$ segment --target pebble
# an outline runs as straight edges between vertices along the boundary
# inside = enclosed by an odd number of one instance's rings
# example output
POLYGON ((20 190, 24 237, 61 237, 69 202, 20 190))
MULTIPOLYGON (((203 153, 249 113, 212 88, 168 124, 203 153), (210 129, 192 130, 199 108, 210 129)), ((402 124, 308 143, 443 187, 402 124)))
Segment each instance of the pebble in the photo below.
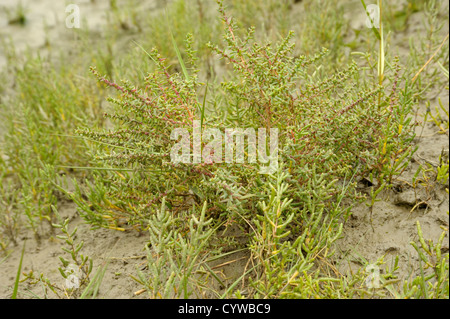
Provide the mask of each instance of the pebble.
MULTIPOLYGON (((416 205, 417 201, 416 200, 416 195, 414 191, 415 190, 407 190, 407 191, 397 194, 397 195, 395 199, 395 204, 398 205, 403 205, 412 206, 416 205)), ((417 200, 419 200, 418 197, 417 200)))

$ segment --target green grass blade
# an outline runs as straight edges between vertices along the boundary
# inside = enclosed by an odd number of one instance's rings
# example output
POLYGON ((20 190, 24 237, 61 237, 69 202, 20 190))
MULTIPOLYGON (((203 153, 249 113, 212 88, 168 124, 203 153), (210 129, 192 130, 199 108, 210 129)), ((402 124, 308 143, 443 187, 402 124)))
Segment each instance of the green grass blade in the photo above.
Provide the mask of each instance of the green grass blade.
POLYGON ((384 66, 385 62, 384 43, 383 33, 382 18, 382 7, 381 0, 379 0, 380 15, 379 20, 379 35, 380 45, 379 60, 378 67, 379 85, 381 85, 383 81, 384 75, 384 66))
POLYGON ((101 284, 105 273, 109 263, 109 259, 108 261, 105 265, 98 268, 95 274, 93 279, 91 280, 90 281, 88 285, 81 295, 79 299, 84 299, 89 298, 93 299, 96 297, 101 284))
POLYGON ((200 128, 204 127, 203 126, 203 124, 205 116, 205 111, 206 99, 208 87, 208 83, 207 81, 205 89, 205 93, 202 106, 201 113, 201 119, 200 128))
POLYGON ((223 282, 211 268, 207 263, 202 264, 206 267, 208 273, 209 272, 217 281, 217 282, 224 287, 226 286, 223 282))
POLYGON ((231 284, 225 292, 220 298, 221 299, 225 299, 229 293, 233 290, 238 283, 242 281, 242 279, 246 276, 258 266, 259 265, 256 265, 254 266, 244 273, 236 280, 231 284))
POLYGON ((422 260, 419 258, 420 273, 421 277, 420 286, 422 290, 422 293, 425 299, 429 299, 428 294, 426 287, 426 281, 422 265, 422 260))
POLYGON ((7 252, 7 255, 0 261, 0 265, 4 262, 5 262, 7 258, 8 258, 11 253, 10 251, 8 254, 7 252))
POLYGON ((172 31, 171 25, 166 11, 166 16, 168 28, 170 33, 172 43, 175 51, 183 73, 186 80, 189 81, 190 78, 186 67, 183 59, 182 58, 180 51, 178 47, 172 31))
POLYGON ((11 299, 17 299, 17 295, 19 283, 22 266, 23 257, 24 255, 26 241, 24 243, 20 259, 17 273, 14 285, 13 293, 11 297, 11 299))
POLYGON ((157 64, 157 62, 143 47, 137 42, 133 40, 134 43, 145 53, 146 53, 147 56, 156 64, 157 64))
POLYGON ((446 69, 445 68, 440 62, 441 61, 437 61, 437 63, 442 70, 444 74, 448 79, 449 77, 449 71, 446 69))
POLYGON ((170 31, 172 43, 174 47, 177 57, 181 67, 186 80, 189 81, 189 75, 188 73, 185 65, 178 47, 177 45, 171 29, 169 29, 170 31))

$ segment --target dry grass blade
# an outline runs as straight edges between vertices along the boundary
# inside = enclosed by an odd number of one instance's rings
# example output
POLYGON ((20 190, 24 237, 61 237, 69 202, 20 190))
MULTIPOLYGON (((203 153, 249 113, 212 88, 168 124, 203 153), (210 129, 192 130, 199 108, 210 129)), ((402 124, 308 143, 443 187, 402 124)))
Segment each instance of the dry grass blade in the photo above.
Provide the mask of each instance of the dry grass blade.
POLYGON ((447 34, 447 35, 444 39, 441 44, 429 59, 419 70, 412 79, 412 80, 410 81, 414 83, 417 78, 419 75, 432 60, 435 56, 440 50, 445 43, 449 37, 449 34, 447 34))

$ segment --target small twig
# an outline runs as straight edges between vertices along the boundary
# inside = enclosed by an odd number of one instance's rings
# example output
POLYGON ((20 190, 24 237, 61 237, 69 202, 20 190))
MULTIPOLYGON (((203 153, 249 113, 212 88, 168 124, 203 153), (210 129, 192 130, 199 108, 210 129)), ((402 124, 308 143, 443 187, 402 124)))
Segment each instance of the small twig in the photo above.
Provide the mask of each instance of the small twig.
POLYGON ((446 41, 448 39, 449 35, 448 33, 447 35, 441 44, 431 57, 429 59, 421 68, 412 79, 411 82, 415 82, 415 81, 418 76, 431 61, 434 57, 439 51, 446 41))
POLYGON ((144 258, 147 256, 145 255, 139 255, 141 256, 137 256, 123 257, 110 257, 110 259, 117 260, 121 260, 123 261, 127 259, 139 259, 144 258))
POLYGON ((421 201, 417 203, 416 203, 410 211, 410 214, 412 214, 414 210, 418 207, 423 204, 426 204, 427 206, 426 205, 427 209, 429 205, 427 201, 421 201))
POLYGON ((135 296, 137 296, 147 291, 147 289, 141 289, 135 292, 134 293, 135 296))
POLYGON ((428 163, 434 167, 439 167, 439 164, 426 159, 422 157, 418 154, 416 154, 417 157, 422 160, 428 163))
POLYGON ((242 257, 237 259, 222 263, 222 264, 217 265, 213 267, 210 268, 212 269, 216 269, 230 264, 243 259, 248 258, 245 256, 242 257))

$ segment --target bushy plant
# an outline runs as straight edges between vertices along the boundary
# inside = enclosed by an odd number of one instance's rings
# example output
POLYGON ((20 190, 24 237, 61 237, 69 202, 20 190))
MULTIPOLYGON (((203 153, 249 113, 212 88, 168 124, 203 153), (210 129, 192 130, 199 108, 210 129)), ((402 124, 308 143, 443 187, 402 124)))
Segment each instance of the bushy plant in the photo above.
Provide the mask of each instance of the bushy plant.
POLYGON ((188 69, 180 56, 179 62, 183 72, 172 74, 155 48, 148 55, 156 64, 157 70, 146 77, 143 86, 137 88, 126 81, 118 85, 93 71, 100 80, 120 93, 119 98, 109 98, 110 102, 119 107, 113 112, 105 115, 118 125, 110 131, 80 130, 82 135, 102 143, 104 148, 97 158, 108 164, 109 169, 124 168, 130 171, 117 173, 110 191, 117 209, 106 213, 114 218, 138 216, 142 223, 150 213, 149 207, 165 196, 169 207, 185 210, 187 200, 192 199, 198 203, 206 199, 211 202, 211 210, 223 210, 232 206, 255 210, 254 199, 263 197, 258 190, 265 182, 265 176, 258 173, 259 165, 187 164, 180 165, 170 162, 170 150, 174 143, 171 139, 172 130, 185 127, 192 134, 194 121, 201 121, 203 128, 279 128, 280 159, 292 175, 294 207, 301 205, 301 197, 294 194, 302 190, 311 177, 313 164, 317 174, 325 173, 327 181, 354 175, 364 177, 373 172, 380 178, 392 177, 411 150, 408 144, 412 140, 411 119, 406 116, 411 100, 398 98, 397 82, 394 82, 390 93, 377 85, 363 89, 351 84, 359 73, 356 64, 325 78, 320 78, 313 72, 327 51, 323 50, 311 58, 301 56, 296 58, 291 55, 294 45, 291 33, 275 45, 268 43, 262 44, 252 41, 253 29, 242 39, 235 35, 235 25, 219 1, 219 8, 224 24, 224 49, 214 45, 209 45, 217 54, 233 67, 233 75, 220 84, 224 94, 212 96, 207 104, 199 99, 204 84, 198 81, 194 52, 191 48, 192 36, 187 38, 188 69))
MULTIPOLYGON (((155 214, 163 204, 175 217, 194 207, 201 208, 215 225, 237 223, 250 241, 250 257, 256 265, 242 276, 252 278, 251 296, 305 297, 303 287, 309 287, 308 297, 325 293, 318 282, 327 282, 332 286, 333 279, 319 277, 319 272, 308 272, 321 260, 332 254, 331 245, 341 234, 343 217, 347 217, 350 207, 343 204, 345 198, 356 202, 364 197, 356 192, 355 183, 362 178, 378 181, 378 185, 389 186, 404 169, 413 151, 414 125, 410 113, 413 102, 409 84, 402 81, 400 62, 393 60, 374 82, 361 80, 359 68, 355 62, 329 76, 317 71, 323 58, 329 52, 325 49, 310 57, 294 55, 293 31, 274 45, 269 41, 262 43, 253 39, 254 28, 250 28, 244 37, 239 36, 233 19, 227 15, 222 3, 218 1, 224 31, 223 46, 208 44, 231 72, 219 83, 205 84, 200 81, 191 35, 187 35, 184 53, 180 52, 175 39, 172 43, 177 54, 179 72, 172 72, 165 60, 155 48, 145 54, 155 63, 156 69, 145 77, 142 85, 135 86, 125 80, 117 84, 91 68, 99 81, 116 90, 119 96, 107 99, 113 108, 104 115, 115 125, 109 129, 82 128, 78 132, 87 139, 98 142, 92 149, 97 170, 92 181, 87 181, 87 188, 76 183, 76 192, 70 195, 77 203, 84 218, 93 225, 123 230, 128 228, 149 229, 155 242, 155 223, 167 228, 167 212, 155 214), (279 130, 276 169, 266 171, 264 163, 249 161, 254 151, 249 144, 243 145, 248 163, 235 160, 230 163, 197 161, 196 155, 187 154, 188 162, 173 162, 174 130, 183 129, 190 134, 186 142, 193 150, 198 142, 203 149, 208 146, 205 140, 197 141, 192 137, 196 130, 202 131, 213 127, 221 132, 230 128, 246 130, 279 130), (281 272, 281 280, 277 281, 273 274, 281 272)), ((162 294, 161 278, 174 282, 173 272, 165 273, 158 266, 149 280, 141 276, 140 282, 150 290, 162 294)), ((270 143, 264 141, 265 151, 258 150, 259 156, 270 156, 270 143)), ((231 296, 236 283, 229 287, 223 296, 231 296)), ((227 148, 222 138, 219 146, 227 148)), ((165 286, 163 295, 171 294, 165 286)), ((237 152, 237 143, 230 147, 237 152)), ((167 242, 163 237, 159 245, 167 242)))

